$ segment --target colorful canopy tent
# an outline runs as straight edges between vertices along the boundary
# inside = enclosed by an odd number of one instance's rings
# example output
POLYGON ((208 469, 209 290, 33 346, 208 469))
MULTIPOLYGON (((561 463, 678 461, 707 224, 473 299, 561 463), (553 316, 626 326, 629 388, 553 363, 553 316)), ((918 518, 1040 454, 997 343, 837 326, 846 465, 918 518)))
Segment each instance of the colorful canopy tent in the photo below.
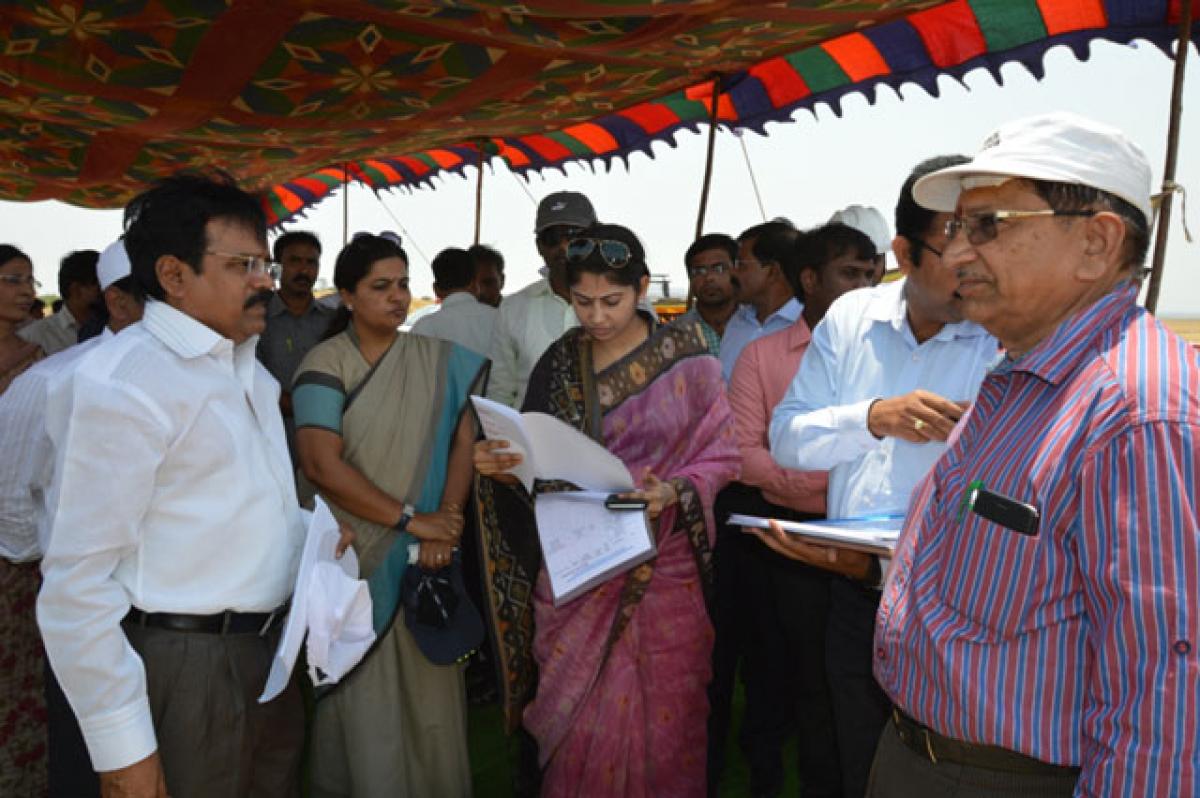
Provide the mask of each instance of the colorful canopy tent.
POLYGON ((485 0, 431 3, 372 0, 117 0, 99 5, 50 0, 17 0, 0 10, 0 199, 56 199, 92 207, 117 207, 150 180, 183 167, 221 166, 264 195, 272 222, 284 221, 351 178, 376 188, 421 184, 440 172, 460 169, 494 153, 518 172, 584 159, 620 158, 708 119, 712 110, 724 125, 757 129, 818 101, 836 104, 848 92, 913 81, 936 94, 936 76, 1019 63, 1040 76, 1042 54, 1053 44, 1069 44, 1082 59, 1094 38, 1124 43, 1139 37, 1165 48, 1174 38, 1182 0, 790 0, 769 3, 726 0, 531 0, 518 4, 485 0), (714 110, 712 96, 715 74, 722 76, 714 110))

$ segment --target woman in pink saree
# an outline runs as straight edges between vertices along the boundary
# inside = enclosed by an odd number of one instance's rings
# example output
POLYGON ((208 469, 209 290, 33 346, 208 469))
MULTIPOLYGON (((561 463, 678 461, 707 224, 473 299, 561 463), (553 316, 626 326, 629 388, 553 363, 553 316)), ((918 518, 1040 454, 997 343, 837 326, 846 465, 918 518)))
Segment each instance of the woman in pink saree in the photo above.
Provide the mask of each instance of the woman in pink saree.
MULTIPOLYGON (((480 509, 490 608, 498 644, 510 726, 521 722, 538 743, 543 796, 699 796, 705 792, 706 717, 712 633, 704 600, 710 581, 710 550, 714 526, 711 511, 714 494, 738 474, 739 457, 718 361, 710 356, 697 326, 659 325, 636 308, 646 291, 648 275, 640 242, 629 230, 613 225, 595 225, 567 246, 568 280, 580 327, 568 332, 547 350, 532 373, 523 410, 546 412, 587 433, 619 457, 639 480, 657 542, 658 557, 557 608, 553 606, 548 580, 540 563, 529 499, 512 496, 524 491, 480 479, 480 509)), ((481 475, 505 479, 517 456, 497 453, 505 444, 489 440, 476 445, 476 465, 481 475)))

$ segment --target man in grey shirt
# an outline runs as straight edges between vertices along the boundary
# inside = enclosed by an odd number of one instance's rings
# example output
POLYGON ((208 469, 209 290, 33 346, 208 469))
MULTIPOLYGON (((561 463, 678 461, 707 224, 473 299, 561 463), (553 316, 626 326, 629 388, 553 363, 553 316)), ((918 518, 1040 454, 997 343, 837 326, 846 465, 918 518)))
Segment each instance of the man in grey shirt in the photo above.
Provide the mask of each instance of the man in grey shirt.
POLYGON ((267 308, 266 327, 259 339, 256 351, 257 358, 281 385, 280 406, 286 429, 289 452, 295 464, 295 436, 291 402, 291 384, 295 371, 306 354, 323 338, 336 310, 314 300, 313 286, 318 276, 321 245, 315 234, 304 231, 294 231, 283 234, 274 242, 273 255, 282 268, 278 290, 271 299, 267 308))

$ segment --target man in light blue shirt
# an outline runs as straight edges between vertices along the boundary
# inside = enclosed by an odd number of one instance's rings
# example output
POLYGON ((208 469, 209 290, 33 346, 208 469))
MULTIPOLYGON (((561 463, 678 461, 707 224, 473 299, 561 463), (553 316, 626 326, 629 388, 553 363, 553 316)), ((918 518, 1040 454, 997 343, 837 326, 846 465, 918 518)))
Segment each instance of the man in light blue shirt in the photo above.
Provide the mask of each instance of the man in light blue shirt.
MULTIPOLYGON (((979 326, 962 320, 957 273, 941 264, 946 215, 920 208, 912 199, 912 186, 920 176, 966 159, 934 158, 919 165, 903 186, 896 211, 897 236, 892 247, 904 279, 850 292, 835 301, 815 332, 785 399, 774 410, 770 430, 771 453, 780 464, 792 469, 829 471, 827 514, 832 518, 905 513, 911 491, 944 451, 945 441, 973 398, 998 351, 996 341, 979 326)), ((845 796, 862 796, 878 739, 891 706, 871 674, 874 617, 879 598, 879 560, 844 550, 785 543, 763 536, 775 550, 843 575, 832 584, 826 652, 845 796)))
POLYGON ((796 297, 783 263, 794 248, 798 232, 792 225, 782 222, 769 222, 749 228, 738 237, 738 256, 734 264, 734 279, 741 304, 727 323, 720 344, 719 356, 725 381, 729 382, 737 359, 747 344, 767 334, 787 328, 800 317, 803 307, 796 297))

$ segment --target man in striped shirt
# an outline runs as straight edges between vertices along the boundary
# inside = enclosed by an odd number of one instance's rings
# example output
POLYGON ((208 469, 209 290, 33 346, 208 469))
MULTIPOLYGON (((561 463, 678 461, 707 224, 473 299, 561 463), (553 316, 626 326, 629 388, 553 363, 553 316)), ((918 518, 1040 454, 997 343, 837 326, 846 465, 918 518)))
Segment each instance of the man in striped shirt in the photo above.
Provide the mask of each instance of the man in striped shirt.
POLYGON ((1199 792, 1197 732, 1200 707, 1200 506, 1200 357, 1135 304, 1151 218, 1150 169, 1142 152, 1118 131, 1076 116, 1056 114, 1013 122, 993 134, 972 162, 929 175, 915 185, 915 199, 931 209, 954 212, 943 260, 958 270, 964 314, 993 333, 1006 349, 941 458, 914 496, 877 619, 875 674, 897 708, 877 750, 869 796, 1066 795, 1195 795, 1199 792))

